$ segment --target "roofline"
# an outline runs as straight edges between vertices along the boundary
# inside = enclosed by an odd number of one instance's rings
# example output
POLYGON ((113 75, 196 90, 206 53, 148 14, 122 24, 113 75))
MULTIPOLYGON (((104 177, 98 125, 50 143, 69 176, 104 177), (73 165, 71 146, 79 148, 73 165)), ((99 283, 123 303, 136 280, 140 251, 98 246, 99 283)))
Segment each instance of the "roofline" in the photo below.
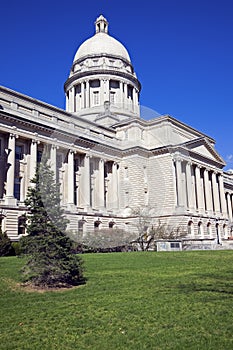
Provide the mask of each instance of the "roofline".
POLYGON ((99 124, 92 121, 87 120, 76 114, 68 112, 61 108, 52 105, 37 99, 29 96, 22 93, 6 87, 0 85, 0 93, 3 92, 1 93, 9 94, 13 96, 27 101, 31 103, 35 104, 43 108, 44 107, 49 109, 52 111, 63 115, 63 116, 78 120, 79 120, 85 123, 99 128, 113 133, 113 129, 109 127, 103 126, 99 124))
POLYGON ((198 130, 191 126, 167 114, 168 115, 162 115, 158 117, 148 120, 143 119, 139 118, 135 118, 124 120, 121 122, 117 123, 112 126, 114 128, 121 127, 135 123, 135 122, 145 127, 147 126, 151 126, 167 121, 186 130, 186 131, 193 132, 196 136, 201 137, 199 136, 206 138, 210 142, 214 144, 215 144, 215 140, 211 137, 198 130))

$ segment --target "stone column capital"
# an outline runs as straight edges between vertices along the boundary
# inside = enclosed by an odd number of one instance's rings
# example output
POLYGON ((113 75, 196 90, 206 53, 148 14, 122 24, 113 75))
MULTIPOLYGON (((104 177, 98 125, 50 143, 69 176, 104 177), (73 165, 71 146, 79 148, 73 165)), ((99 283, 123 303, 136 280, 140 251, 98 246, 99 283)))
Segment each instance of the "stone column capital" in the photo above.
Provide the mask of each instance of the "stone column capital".
POLYGON ((76 150, 72 149, 69 149, 68 153, 72 155, 76 154, 76 150))
POLYGON ((55 144, 52 144, 51 147, 54 151, 55 150, 59 149, 59 146, 55 144))
POLYGON ((196 168, 201 169, 204 167, 200 164, 196 164, 198 163, 194 164, 196 165, 196 168))
POLYGON ((14 138, 16 139, 20 137, 19 136, 17 133, 10 133, 9 136, 11 139, 14 138))
POLYGON ((32 144, 38 144, 36 145, 40 144, 40 141, 38 139, 31 139, 32 144))

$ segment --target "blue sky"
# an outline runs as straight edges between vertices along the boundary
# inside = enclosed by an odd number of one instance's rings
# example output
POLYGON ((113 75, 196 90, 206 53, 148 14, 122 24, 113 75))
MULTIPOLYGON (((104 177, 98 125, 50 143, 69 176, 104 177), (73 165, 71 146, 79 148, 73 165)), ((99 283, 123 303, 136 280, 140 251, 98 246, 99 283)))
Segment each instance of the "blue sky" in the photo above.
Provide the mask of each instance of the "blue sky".
POLYGON ((216 149, 228 163, 226 169, 233 168, 233 144, 232 140, 233 126, 233 0, 151 0, 137 1, 124 0, 113 1, 109 0, 67 1, 45 1, 11 0, 2 2, 0 28, 1 32, 0 67, 0 84, 56 106, 64 108, 64 97, 63 86, 68 76, 75 52, 83 41, 94 34, 94 21, 101 13, 109 20, 109 33, 122 42, 128 49, 137 75, 142 85, 140 102, 144 106, 152 108, 161 114, 169 114, 216 139, 216 149))

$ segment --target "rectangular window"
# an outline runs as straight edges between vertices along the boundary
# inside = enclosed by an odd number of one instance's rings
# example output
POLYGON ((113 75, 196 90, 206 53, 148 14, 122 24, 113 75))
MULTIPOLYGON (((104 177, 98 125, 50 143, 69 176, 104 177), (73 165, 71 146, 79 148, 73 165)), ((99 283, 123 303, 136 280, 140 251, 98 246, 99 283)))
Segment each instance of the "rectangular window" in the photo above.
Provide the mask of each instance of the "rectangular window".
POLYGON ((42 158, 42 151, 37 151, 37 163, 40 163, 42 158))
POLYGON ((170 242, 170 247, 174 249, 174 248, 178 249, 177 248, 179 249, 180 248, 180 244, 177 242, 172 242, 171 244, 170 242))
POLYGON ((94 92, 93 93, 93 104, 95 105, 99 105, 99 93, 100 92, 96 91, 94 92))
POLYGON ((57 154, 56 158, 56 162, 57 168, 58 169, 62 167, 62 154, 57 154))
POLYGON ((22 160, 23 158, 23 146, 19 145, 16 145, 15 150, 15 159, 18 160, 22 160))
POLYGON ((79 162, 80 164, 79 159, 75 158, 74 161, 74 170, 76 173, 79 169, 79 162))
POLYGON ((115 103, 115 92, 110 92, 110 103, 113 104, 115 103))
POLYGON ((16 177, 14 181, 14 197, 18 200, 20 200, 20 178, 18 177, 16 177))

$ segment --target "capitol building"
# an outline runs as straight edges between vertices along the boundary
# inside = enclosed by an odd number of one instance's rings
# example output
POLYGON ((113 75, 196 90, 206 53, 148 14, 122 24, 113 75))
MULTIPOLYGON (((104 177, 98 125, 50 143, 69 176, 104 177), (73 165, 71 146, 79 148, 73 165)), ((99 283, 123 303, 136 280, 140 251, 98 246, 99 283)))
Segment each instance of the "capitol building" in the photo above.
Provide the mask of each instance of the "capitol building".
POLYGON ((9 237, 16 242, 25 231, 23 214, 27 211, 24 202, 30 182, 34 176, 36 167, 45 149, 49 150, 51 168, 60 184, 62 205, 69 220, 69 230, 75 232, 94 232, 98 235, 98 230, 119 228, 129 232, 135 231, 138 209, 146 211, 151 219, 150 224, 156 226, 159 221, 172 227, 181 228, 187 240, 195 245, 202 244, 229 246, 232 239, 233 193, 233 175, 223 170, 225 163, 221 156, 216 152, 214 139, 169 115, 161 115, 149 120, 142 120, 139 101, 141 86, 126 48, 108 33, 108 21, 101 15, 95 22, 95 34, 81 44, 74 57, 69 76, 64 85, 66 100, 66 111, 4 87, 0 87, 0 161, 1 165, 0 182, 0 220, 2 231, 6 231, 9 237))

